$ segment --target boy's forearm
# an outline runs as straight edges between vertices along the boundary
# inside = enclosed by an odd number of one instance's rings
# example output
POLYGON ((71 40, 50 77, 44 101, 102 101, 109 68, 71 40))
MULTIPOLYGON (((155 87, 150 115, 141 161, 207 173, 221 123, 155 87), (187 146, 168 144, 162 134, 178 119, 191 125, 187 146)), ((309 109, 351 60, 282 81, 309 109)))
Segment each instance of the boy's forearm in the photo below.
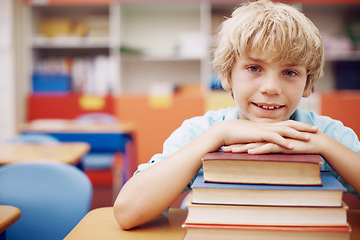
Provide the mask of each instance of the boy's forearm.
POLYGON ((317 140, 315 141, 319 143, 320 153, 321 155, 334 170, 360 194, 360 154, 347 147, 324 133, 320 132, 319 131, 317 140))
POLYGON ((124 186, 114 204, 114 211, 115 217, 122 228, 127 229, 137 226, 150 220, 155 217, 168 207, 185 188, 201 167, 201 159, 203 155, 220 147, 220 142, 215 129, 210 129, 202 134, 187 145, 174 154, 132 177, 124 186))

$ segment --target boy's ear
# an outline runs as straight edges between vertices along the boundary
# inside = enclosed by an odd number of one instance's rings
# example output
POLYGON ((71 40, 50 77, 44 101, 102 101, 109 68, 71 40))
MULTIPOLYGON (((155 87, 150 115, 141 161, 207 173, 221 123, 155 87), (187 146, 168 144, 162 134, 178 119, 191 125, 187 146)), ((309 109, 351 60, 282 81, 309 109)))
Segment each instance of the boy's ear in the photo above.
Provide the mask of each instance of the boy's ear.
POLYGON ((314 85, 312 84, 308 85, 307 85, 304 90, 303 93, 302 97, 305 98, 310 96, 313 91, 314 85))
POLYGON ((220 75, 222 88, 227 91, 233 90, 232 89, 231 85, 230 83, 227 77, 226 77, 221 73, 220 75))

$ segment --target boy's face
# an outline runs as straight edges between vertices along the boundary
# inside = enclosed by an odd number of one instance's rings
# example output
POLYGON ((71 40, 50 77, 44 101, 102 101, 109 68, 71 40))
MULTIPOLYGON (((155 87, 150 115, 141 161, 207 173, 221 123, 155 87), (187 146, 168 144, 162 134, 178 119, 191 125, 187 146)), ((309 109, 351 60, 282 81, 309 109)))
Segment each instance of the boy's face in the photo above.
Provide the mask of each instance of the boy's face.
POLYGON ((239 110, 239 118, 244 119, 261 122, 275 122, 288 120, 296 109, 302 97, 306 97, 310 95, 310 91, 311 87, 307 87, 306 92, 305 89, 307 77, 307 72, 305 66, 291 65, 284 63, 270 63, 251 56, 250 60, 237 58, 233 65, 231 72, 231 82, 222 76, 222 85, 225 90, 232 90, 234 99, 239 110))

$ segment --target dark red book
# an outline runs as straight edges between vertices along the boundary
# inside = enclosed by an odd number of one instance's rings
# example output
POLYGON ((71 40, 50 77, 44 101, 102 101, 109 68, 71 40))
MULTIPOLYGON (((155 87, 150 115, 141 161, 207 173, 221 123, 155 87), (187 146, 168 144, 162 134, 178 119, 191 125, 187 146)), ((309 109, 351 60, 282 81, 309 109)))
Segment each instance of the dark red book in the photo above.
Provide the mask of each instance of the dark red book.
POLYGON ((204 179, 207 182, 245 183, 250 184, 267 184, 290 185, 320 185, 322 184, 320 176, 320 166, 324 163, 320 155, 312 154, 269 154, 255 155, 243 153, 212 152, 205 155, 202 160, 203 160, 204 179))

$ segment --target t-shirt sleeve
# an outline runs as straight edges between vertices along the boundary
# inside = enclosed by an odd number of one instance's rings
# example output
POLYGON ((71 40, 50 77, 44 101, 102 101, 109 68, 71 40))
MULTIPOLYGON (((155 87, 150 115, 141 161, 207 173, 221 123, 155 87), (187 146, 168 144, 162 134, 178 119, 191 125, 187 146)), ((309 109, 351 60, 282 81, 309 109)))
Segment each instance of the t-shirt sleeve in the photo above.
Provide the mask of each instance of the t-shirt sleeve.
MULTIPOLYGON (((360 154, 360 143, 358 137, 354 131, 350 128, 344 126, 342 122, 330 118, 325 116, 319 116, 315 118, 315 125, 319 126, 319 130, 325 133, 339 142, 356 152, 360 154)), ((346 193, 351 193, 360 199, 360 195, 347 182, 327 164, 322 165, 321 170, 326 170, 332 172, 343 185, 347 189, 346 193)))

